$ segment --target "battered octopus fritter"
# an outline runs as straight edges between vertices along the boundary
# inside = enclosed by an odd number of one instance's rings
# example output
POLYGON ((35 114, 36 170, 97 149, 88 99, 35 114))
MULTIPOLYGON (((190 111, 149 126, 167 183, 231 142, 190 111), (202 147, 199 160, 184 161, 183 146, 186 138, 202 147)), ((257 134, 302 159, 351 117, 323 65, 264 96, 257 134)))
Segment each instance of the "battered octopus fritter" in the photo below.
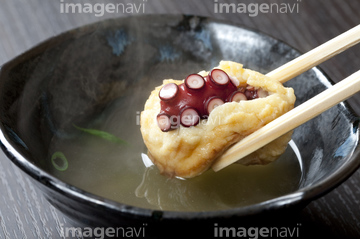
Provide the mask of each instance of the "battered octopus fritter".
MULTIPOLYGON (((146 102, 144 110, 141 114, 141 132, 150 157, 153 162, 163 174, 172 177, 176 176, 185 178, 189 178, 199 175, 210 168, 211 166, 222 153, 233 144, 290 110, 294 107, 295 97, 293 89, 284 87, 281 83, 257 72, 244 68, 241 64, 229 61, 221 61, 217 69, 226 72, 232 83, 239 89, 252 88, 266 93, 253 99, 228 102, 217 107, 212 107, 208 117, 202 118, 191 126, 182 123, 173 128, 162 128, 158 116, 163 110, 159 93, 164 86, 170 83, 176 84, 179 90, 184 81, 168 79, 163 81, 163 85, 155 88, 146 102)), ((291 137, 290 132, 248 156, 239 160, 238 163, 246 165, 259 164, 264 165, 274 161, 284 152, 291 137)), ((210 72, 201 71, 199 75, 206 77, 210 72)), ((162 94, 165 98, 167 94, 162 94)))

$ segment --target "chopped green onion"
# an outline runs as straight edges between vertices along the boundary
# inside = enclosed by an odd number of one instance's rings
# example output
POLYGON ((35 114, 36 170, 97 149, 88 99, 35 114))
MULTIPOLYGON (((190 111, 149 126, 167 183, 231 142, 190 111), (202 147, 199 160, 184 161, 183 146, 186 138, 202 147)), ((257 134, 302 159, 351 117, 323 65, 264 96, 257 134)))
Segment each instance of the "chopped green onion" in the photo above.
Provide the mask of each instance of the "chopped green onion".
POLYGON ((124 144, 128 144, 128 142, 119 138, 119 137, 113 135, 107 132, 94 129, 88 129, 79 127, 75 125, 73 125, 75 128, 82 131, 90 134, 93 135, 100 137, 106 140, 110 141, 114 143, 124 144))
POLYGON ((68 162, 65 156, 62 152, 56 152, 52 155, 51 160, 51 161, 53 165, 56 169, 60 171, 64 171, 67 170, 68 166, 68 162))

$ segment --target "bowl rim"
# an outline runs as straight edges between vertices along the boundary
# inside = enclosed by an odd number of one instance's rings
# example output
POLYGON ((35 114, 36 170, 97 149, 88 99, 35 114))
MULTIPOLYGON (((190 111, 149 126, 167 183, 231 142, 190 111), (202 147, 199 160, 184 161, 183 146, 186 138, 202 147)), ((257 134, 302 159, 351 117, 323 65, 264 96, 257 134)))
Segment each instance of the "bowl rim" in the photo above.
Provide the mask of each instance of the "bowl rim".
MULTIPOLYGON (((175 211, 143 208, 122 203, 99 196, 67 183, 57 178, 28 161, 25 156, 21 155, 10 142, 4 134, 2 122, 0 129, 0 146, 7 157, 18 167, 33 179, 47 188, 79 202, 85 202, 94 204, 103 208, 112 210, 122 214, 146 218, 179 219, 187 220, 231 217, 234 216, 248 216, 260 214, 266 211, 271 211, 298 205, 306 206, 310 202, 324 195, 338 186, 353 174, 360 166, 360 160, 354 160, 360 156, 359 138, 360 140, 360 129, 359 131, 360 120, 346 101, 339 104, 355 118, 352 123, 353 129, 357 137, 357 143, 353 152, 343 159, 347 162, 339 168, 330 176, 310 186, 305 187, 291 193, 259 203, 246 206, 222 210, 204 211, 175 211)), ((10 60, 0 67, 0 86, 2 83, 1 77, 5 69, 17 64, 17 62, 21 62, 40 51, 48 46, 68 38, 71 34, 80 30, 89 29, 93 28, 105 22, 116 21, 123 19, 149 17, 196 17, 205 19, 211 23, 224 24, 249 31, 288 46, 300 55, 300 51, 281 40, 255 29, 227 20, 216 19, 205 16, 177 14, 145 14, 141 15, 127 16, 108 19, 88 24, 68 30, 41 42, 10 60)), ((315 71, 316 75, 321 78, 326 82, 332 85, 335 84, 328 75, 319 67, 314 67, 309 71, 315 71)))

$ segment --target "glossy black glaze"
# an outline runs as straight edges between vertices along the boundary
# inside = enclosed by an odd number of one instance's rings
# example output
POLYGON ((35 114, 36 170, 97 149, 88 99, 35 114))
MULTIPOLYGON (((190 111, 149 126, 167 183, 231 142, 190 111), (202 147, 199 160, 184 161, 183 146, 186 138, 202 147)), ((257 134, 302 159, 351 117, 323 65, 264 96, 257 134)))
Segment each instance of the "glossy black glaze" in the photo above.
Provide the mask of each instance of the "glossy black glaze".
MULTIPOLYGON (((26 52, 3 66, 0 73, 1 147, 14 163, 31 176, 44 193, 45 197, 57 208, 73 219, 86 225, 99 226, 121 225, 140 226, 147 222, 150 236, 159 226, 165 235, 175 229, 179 229, 175 234, 180 235, 184 228, 214 228, 214 223, 229 222, 244 223, 278 213, 302 207, 314 199, 321 196, 338 185, 353 173, 359 166, 358 153, 358 119, 347 105, 342 103, 296 129, 293 138, 300 150, 303 160, 303 174, 298 191, 288 195, 251 206, 222 211, 202 212, 185 212, 155 211, 125 205, 96 196, 67 184, 52 176, 43 162, 47 156, 47 148, 53 135, 72 137, 59 130, 98 112, 104 107, 136 84, 143 84, 138 81, 148 74, 146 85, 151 89, 169 75, 178 80, 193 72, 214 67, 222 59, 240 62, 248 68, 265 73, 298 56, 298 52, 282 42, 254 31, 230 24, 199 17, 185 16, 154 16, 150 15, 109 20, 70 31, 53 38, 26 52), (82 90, 85 85, 90 87, 91 93, 82 90), (155 76, 153 69, 162 69, 155 76), (88 83, 78 79, 91 79, 88 83), (65 93, 69 101, 63 101, 65 93), (102 77, 90 77, 96 74, 102 77)), ((331 83, 319 69, 315 68, 285 84, 294 88, 297 96, 297 105, 329 87, 331 83)))

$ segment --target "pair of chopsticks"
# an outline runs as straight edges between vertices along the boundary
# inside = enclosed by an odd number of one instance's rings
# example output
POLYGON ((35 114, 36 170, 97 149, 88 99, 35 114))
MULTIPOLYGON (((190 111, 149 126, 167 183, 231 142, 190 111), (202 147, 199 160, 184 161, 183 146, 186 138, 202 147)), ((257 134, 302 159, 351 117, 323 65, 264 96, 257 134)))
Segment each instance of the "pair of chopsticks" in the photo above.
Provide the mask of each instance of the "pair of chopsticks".
MULTIPOLYGON (((269 143, 281 136, 313 118, 332 107, 352 96, 360 90, 360 70, 331 87, 307 101, 274 120, 235 144, 230 148, 213 164, 212 169, 217 172, 269 143)), ((305 54, 268 73, 267 76, 277 79, 282 83, 287 81, 332 57, 360 42, 360 24, 346 32, 321 45, 305 54)))

